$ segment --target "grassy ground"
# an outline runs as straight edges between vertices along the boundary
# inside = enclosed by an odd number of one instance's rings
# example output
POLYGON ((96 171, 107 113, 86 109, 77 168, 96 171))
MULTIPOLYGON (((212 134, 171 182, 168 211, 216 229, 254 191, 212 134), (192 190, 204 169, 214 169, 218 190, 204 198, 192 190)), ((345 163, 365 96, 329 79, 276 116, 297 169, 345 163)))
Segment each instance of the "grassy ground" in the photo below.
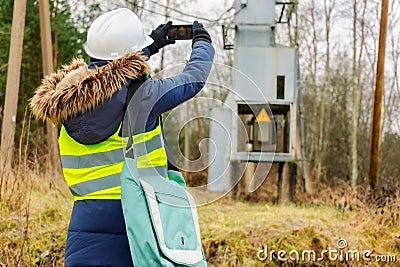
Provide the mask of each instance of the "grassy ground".
MULTIPOLYGON (((266 257, 265 253, 258 254, 261 260, 256 256, 261 249, 268 250, 269 257, 271 250, 284 250, 287 254, 294 249, 300 253, 305 250, 315 250, 318 258, 323 249, 338 249, 337 242, 340 238, 346 240, 348 245, 344 250, 357 250, 362 251, 373 248, 375 254, 384 254, 397 255, 400 261, 400 226, 381 221, 384 216, 377 216, 366 211, 347 211, 327 206, 310 207, 294 206, 271 206, 259 204, 233 203, 225 203, 207 206, 199 210, 202 223, 203 243, 207 257, 211 265, 216 266, 276 266, 280 261, 267 259, 260 261, 266 257)), ((323 262, 329 266, 339 265, 339 262, 327 259, 323 262)), ((346 264, 356 265, 356 261, 350 261, 346 264)), ((340 254, 332 254, 332 260, 336 256, 340 254)), ((307 262, 302 265, 308 266, 307 262)))
MULTIPOLYGON (((395 255, 400 259, 400 229, 398 217, 394 217, 392 208, 349 208, 349 204, 339 207, 328 204, 307 206, 299 205, 280 206, 265 204, 234 203, 224 199, 213 204, 198 208, 205 252, 211 266, 279 266, 337 266, 357 266, 357 262, 345 262, 331 261, 317 262, 312 265, 306 261, 300 264, 280 262, 276 259, 261 261, 256 257, 261 249, 276 250, 284 250, 288 253, 292 250, 304 251, 312 249, 319 253, 328 248, 337 249, 337 239, 346 239, 348 246, 344 249, 361 250, 373 249, 375 254, 395 255)), ((63 181, 53 182, 38 175, 31 174, 15 183, 2 184, 3 191, 0 198, 0 266, 63 266, 63 253, 69 216, 72 205, 72 200, 63 181)), ((392 263, 387 266, 400 266, 400 263, 392 263)), ((261 250, 260 258, 265 256, 261 250)), ((361 262, 358 266, 367 265, 361 262)))
POLYGON ((28 174, 28 177, 12 177, 18 180, 14 183, 8 182, 7 186, 7 190, 3 190, 0 201, 0 266, 63 266, 63 259, 65 242, 69 217, 72 206, 72 199, 69 195, 64 184, 60 182, 55 183, 42 176, 28 174))

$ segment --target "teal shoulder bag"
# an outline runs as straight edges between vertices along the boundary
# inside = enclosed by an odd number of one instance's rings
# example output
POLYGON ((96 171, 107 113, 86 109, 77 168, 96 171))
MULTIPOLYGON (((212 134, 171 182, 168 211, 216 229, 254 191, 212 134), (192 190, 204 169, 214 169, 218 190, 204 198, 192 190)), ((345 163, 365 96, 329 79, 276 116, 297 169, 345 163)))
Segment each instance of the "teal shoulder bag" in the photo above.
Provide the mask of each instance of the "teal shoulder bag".
POLYGON ((128 238, 133 261, 135 267, 146 266, 207 266, 202 247, 198 217, 194 200, 185 187, 183 178, 180 172, 170 171, 168 173, 169 181, 160 176, 144 177, 138 177, 136 169, 136 159, 126 158, 121 176, 122 203, 128 238))
MULTIPOLYGON (((207 265, 201 242, 199 223, 195 202, 192 196, 188 191, 182 174, 178 171, 169 171, 162 176, 155 172, 148 174, 141 173, 137 166, 137 162, 134 151, 132 156, 125 156, 121 177, 121 199, 129 244, 134 267, 179 266, 185 266, 202 267, 207 265)), ((130 83, 128 94, 128 101, 129 105, 127 110, 129 117, 124 123, 124 136, 129 136, 130 144, 132 145, 130 125, 136 125, 138 103, 130 103, 138 100, 132 97, 140 85, 140 80, 130 83)))

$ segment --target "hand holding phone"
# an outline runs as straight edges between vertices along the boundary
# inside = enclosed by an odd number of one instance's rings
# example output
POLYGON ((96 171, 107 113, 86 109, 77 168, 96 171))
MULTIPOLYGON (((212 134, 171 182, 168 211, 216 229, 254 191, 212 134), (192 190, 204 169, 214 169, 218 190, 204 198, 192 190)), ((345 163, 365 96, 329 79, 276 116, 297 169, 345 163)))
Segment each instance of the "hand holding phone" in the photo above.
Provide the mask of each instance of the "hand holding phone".
POLYGON ((191 25, 172 25, 168 30, 167 35, 168 39, 173 40, 191 40, 193 37, 193 25, 189 24, 191 25))

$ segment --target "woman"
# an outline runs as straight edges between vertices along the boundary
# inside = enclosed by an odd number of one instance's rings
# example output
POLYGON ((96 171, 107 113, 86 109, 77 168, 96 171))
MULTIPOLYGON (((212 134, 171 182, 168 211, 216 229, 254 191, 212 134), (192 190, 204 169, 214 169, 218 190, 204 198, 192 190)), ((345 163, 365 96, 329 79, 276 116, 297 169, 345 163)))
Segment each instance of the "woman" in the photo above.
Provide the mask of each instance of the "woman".
POLYGON ((209 75, 214 54, 210 36, 201 23, 194 22, 194 28, 190 60, 181 74, 174 77, 158 80, 152 80, 149 75, 150 71, 146 60, 164 46, 174 43, 165 36, 172 23, 161 25, 148 36, 145 36, 142 23, 130 9, 120 8, 103 14, 94 21, 89 28, 85 50, 92 59, 88 66, 81 60, 75 60, 61 70, 46 77, 36 91, 31 101, 31 107, 34 114, 39 118, 62 124, 59 139, 59 144, 64 177, 74 197, 74 204, 69 225, 65 256, 65 266, 133 266, 130 253, 121 204, 120 175, 124 159, 121 127, 129 99, 132 95, 128 91, 136 83, 141 84, 139 107, 138 125, 142 125, 143 132, 151 132, 159 126, 161 114, 192 98, 202 89, 209 75))

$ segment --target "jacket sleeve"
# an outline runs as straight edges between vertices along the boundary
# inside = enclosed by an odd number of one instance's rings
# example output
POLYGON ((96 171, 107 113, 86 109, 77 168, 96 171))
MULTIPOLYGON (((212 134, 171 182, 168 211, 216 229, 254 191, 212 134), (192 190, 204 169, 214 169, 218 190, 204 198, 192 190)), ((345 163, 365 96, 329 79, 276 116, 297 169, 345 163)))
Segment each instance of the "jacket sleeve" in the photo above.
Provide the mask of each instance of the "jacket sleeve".
MULTIPOLYGON (((210 73, 214 56, 214 48, 209 42, 203 41, 198 41, 193 44, 193 48, 189 62, 186 65, 182 73, 174 77, 157 80, 152 80, 151 83, 152 106, 150 111, 148 123, 153 124, 158 116, 167 111, 170 110, 195 96, 204 86, 210 73)), ((146 125, 146 128, 154 128, 154 125, 146 125)))
POLYGON ((143 55, 147 56, 149 59, 151 56, 151 55, 150 51, 148 47, 146 47, 142 49, 142 51, 143 55))

